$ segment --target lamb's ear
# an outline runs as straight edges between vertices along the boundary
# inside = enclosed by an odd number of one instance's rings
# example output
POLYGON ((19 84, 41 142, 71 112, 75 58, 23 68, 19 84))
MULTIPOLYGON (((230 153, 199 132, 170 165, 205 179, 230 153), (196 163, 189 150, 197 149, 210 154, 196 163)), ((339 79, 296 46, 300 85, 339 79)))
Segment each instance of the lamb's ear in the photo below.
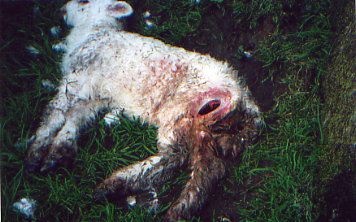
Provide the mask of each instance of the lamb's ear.
POLYGON ((117 19, 121 19, 129 16, 132 15, 133 11, 132 7, 126 2, 124 1, 118 1, 112 4, 107 7, 107 10, 110 16, 114 17, 117 19))

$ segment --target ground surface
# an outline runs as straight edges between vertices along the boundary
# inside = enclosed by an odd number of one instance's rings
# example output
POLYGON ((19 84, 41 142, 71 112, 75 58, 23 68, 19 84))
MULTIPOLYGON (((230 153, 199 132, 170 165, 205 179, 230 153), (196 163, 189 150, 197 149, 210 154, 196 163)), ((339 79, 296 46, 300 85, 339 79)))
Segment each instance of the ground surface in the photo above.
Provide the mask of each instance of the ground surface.
MULTIPOLYGON (((230 163, 228 176, 219 183, 206 206, 194 221, 218 221, 226 217, 233 221, 307 221, 324 220, 343 221, 352 220, 352 173, 348 154, 333 151, 342 158, 336 158, 332 165, 325 161, 325 156, 331 157, 326 145, 322 111, 324 107, 321 81, 327 73, 334 40, 331 9, 336 7, 328 1, 260 0, 234 0, 176 1, 171 0, 153 1, 130 1, 136 13, 128 22, 128 30, 161 39, 168 43, 211 55, 229 62, 241 72, 264 113, 266 124, 259 142, 243 153, 239 159, 230 163), (142 13, 150 10, 155 27, 146 29, 142 13), (245 51, 252 52, 252 59, 244 56, 245 51)), ((93 204, 91 195, 95 185, 117 168, 143 158, 155 152, 156 132, 154 127, 122 117, 121 124, 110 129, 105 126, 100 116, 96 124, 80 137, 80 150, 74 168, 60 170, 48 175, 24 175, 23 162, 27 147, 26 140, 31 136, 38 125, 45 106, 55 93, 41 86, 42 80, 49 80, 56 84, 61 76, 58 67, 60 55, 51 52, 51 45, 61 40, 50 36, 49 29, 56 25, 64 27, 59 17, 59 7, 64 3, 2 2, 1 3, 1 83, 2 97, 1 134, 1 214, 3 221, 22 221, 21 217, 11 210, 12 203, 23 197, 31 197, 37 200, 38 208, 35 214, 37 221, 156 221, 160 219, 188 176, 185 172, 179 173, 176 179, 166 184, 160 189, 159 196, 162 203, 157 215, 139 207, 128 210, 122 200, 101 204, 93 204), (30 54, 26 49, 30 45, 40 52, 36 55, 30 54)), ((344 1, 339 1, 339 9, 343 8, 344 1)))

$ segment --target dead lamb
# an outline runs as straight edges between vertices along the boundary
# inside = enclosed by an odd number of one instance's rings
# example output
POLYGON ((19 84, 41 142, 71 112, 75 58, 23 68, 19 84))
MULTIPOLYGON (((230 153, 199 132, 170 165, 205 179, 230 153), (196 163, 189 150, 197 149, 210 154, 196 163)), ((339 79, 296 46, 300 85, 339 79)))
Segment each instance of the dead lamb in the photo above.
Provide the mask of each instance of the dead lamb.
POLYGON ((73 161, 78 149, 76 142, 80 129, 92 121, 98 112, 104 110, 116 111, 123 109, 128 116, 139 116, 149 123, 158 126, 158 153, 141 162, 119 169, 99 185, 94 195, 94 199, 101 199, 110 194, 125 195, 146 190, 165 181, 174 170, 187 164, 191 171, 190 178, 180 196, 172 205, 166 215, 167 222, 191 218, 194 213, 201 209, 214 185, 225 173, 224 158, 233 158, 254 141, 261 121, 260 113, 247 88, 242 84, 237 72, 225 62, 217 61, 208 55, 204 55, 168 45, 158 40, 122 30, 124 18, 132 13, 132 8, 125 2, 110 0, 71 0, 63 7, 65 22, 73 28, 64 43, 66 50, 63 57, 62 65, 63 77, 56 96, 49 104, 42 123, 36 132, 34 141, 30 146, 26 160, 27 171, 46 171, 73 161))

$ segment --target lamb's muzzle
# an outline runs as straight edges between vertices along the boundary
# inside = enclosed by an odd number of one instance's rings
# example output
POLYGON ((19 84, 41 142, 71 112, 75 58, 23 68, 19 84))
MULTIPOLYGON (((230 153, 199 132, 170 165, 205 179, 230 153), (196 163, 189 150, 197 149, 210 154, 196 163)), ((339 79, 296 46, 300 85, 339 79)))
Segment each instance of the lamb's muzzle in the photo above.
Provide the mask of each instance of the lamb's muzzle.
POLYGON ((64 75, 57 94, 47 107, 43 121, 36 132, 36 138, 29 149, 26 161, 28 171, 48 171, 60 165, 66 165, 72 162, 77 151, 76 139, 79 135, 79 130, 94 120, 97 113, 104 110, 115 112, 122 110, 129 116, 139 116, 146 121, 158 126, 158 152, 155 156, 118 170, 100 184, 94 196, 98 201, 111 194, 124 195, 152 189, 167 180, 177 168, 188 166, 191 171, 191 176, 179 198, 173 203, 166 216, 167 220, 172 221, 191 218, 193 214, 203 206, 212 188, 225 173, 224 159, 236 157, 255 140, 261 120, 259 111, 247 89, 241 82, 236 71, 224 62, 218 61, 207 55, 203 55, 165 44, 158 40, 123 31, 123 18, 132 12, 132 8, 127 3, 110 0, 94 0, 84 1, 71 0, 64 6, 66 22, 73 27, 63 44, 66 51, 63 56, 62 69, 64 75))

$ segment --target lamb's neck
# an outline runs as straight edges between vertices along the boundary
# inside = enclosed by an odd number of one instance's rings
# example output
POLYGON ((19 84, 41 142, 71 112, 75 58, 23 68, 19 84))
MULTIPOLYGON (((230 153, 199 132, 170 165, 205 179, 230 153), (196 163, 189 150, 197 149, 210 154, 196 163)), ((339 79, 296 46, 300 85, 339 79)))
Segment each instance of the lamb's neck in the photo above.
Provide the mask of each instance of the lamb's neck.
POLYGON ((109 31, 116 31, 121 29, 122 25, 120 24, 104 21, 106 22, 98 22, 90 25, 86 24, 76 26, 71 30, 69 35, 67 37, 66 41, 68 52, 70 52, 79 46, 91 36, 96 34, 100 32, 109 31))

